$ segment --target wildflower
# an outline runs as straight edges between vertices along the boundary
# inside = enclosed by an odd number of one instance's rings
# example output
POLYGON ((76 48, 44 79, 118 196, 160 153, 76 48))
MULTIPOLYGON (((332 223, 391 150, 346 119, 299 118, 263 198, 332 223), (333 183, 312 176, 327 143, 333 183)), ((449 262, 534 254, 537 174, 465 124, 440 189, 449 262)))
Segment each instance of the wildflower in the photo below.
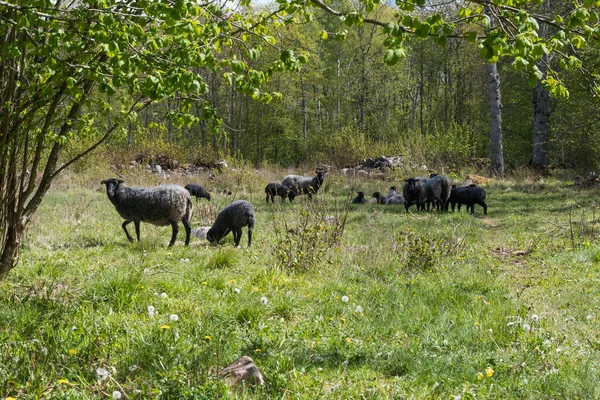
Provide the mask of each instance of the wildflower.
POLYGON ((155 313, 155 307, 154 307, 151 305, 147 307, 149 317, 153 317, 155 313))
POLYGON ((363 308, 359 305, 357 306, 355 311, 359 313, 362 313, 363 312, 363 308))
POLYGON ((163 325, 159 328, 162 330, 166 330, 170 329, 170 326, 168 325, 163 325))
POLYGON ((8 397, 4 400, 18 400, 16 398, 12 397, 8 397))
POLYGON ((528 332, 531 330, 531 326, 528 324, 523 324, 523 330, 524 330, 528 332))
POLYGON ((207 335, 203 338, 207 341, 213 340, 212 339, 212 337, 208 335, 207 335))
POLYGON ((64 379, 59 379, 58 382, 60 384, 69 384, 68 380, 64 379))
POLYGON ((116 400, 121 399, 122 395, 120 391, 113 391, 112 398, 116 400))
POLYGON ((260 301, 262 302, 260 303, 266 304, 268 303, 268 299, 267 298, 263 296, 264 297, 261 297, 260 301))
POLYGON ((107 370, 103 368, 98 368, 97 367, 96 372, 98 376, 101 380, 105 380, 107 379, 109 374, 107 370))
POLYGON ((205 285, 206 287, 207 283, 208 282, 204 281, 200 283, 202 284, 200 285, 205 285))
POLYGON ((340 321, 343 323, 347 322, 345 321, 347 320, 343 317, 340 317, 340 321))
POLYGON ((353 339, 349 337, 348 336, 345 340, 347 341, 345 342, 352 343, 353 341, 353 339))
POLYGON ((495 371, 494 370, 492 367, 489 367, 485 369, 485 373, 487 377, 492 377, 495 371))
POLYGON ((531 319, 533 322, 537 322, 539 320, 539 316, 537 314, 533 314, 531 315, 531 319))
POLYGON ((133 365, 129 367, 129 371, 132 372, 136 371, 138 367, 135 365, 133 365))
POLYGON ((262 352, 263 351, 259 348, 258 348, 254 350, 256 353, 262 352))
POLYGON ((234 293, 239 294, 241 292, 239 288, 235 288, 234 291, 234 293))
POLYGON ((75 355, 77 354, 77 350, 72 348, 73 349, 69 349, 69 354, 74 355, 75 355))
POLYGON ((589 321, 593 319, 593 316, 591 315, 587 315, 586 319, 589 321))
POLYGON ((41 353, 45 356, 47 356, 48 352, 48 349, 46 347, 42 347, 44 348, 41 348, 41 353))
POLYGON ((179 318, 177 314, 173 314, 170 316, 170 320, 173 321, 178 321, 179 318))
POLYGON ((342 302, 348 302, 349 300, 348 296, 344 296, 341 298, 342 302))
POLYGON ((166 293, 164 292, 160 294, 161 298, 163 298, 163 299, 168 297, 166 293))
POLYGON ((477 374, 477 380, 482 380, 484 376, 484 374, 480 372, 480 373, 477 374))

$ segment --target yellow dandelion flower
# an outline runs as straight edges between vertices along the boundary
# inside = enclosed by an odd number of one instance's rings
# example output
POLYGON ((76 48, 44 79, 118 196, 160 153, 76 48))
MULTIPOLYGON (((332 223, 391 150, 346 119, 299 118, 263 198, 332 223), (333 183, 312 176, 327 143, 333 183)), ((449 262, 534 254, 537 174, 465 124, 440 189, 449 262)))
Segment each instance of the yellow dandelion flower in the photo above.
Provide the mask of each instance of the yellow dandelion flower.
POLYGON ((329 321, 333 321, 334 319, 333 318, 329 318, 329 321))
POLYGON ((349 337, 348 336, 345 340, 347 341, 345 342, 352 343, 353 341, 353 339, 349 337))
POLYGON ((59 379, 58 382, 60 384, 69 384, 68 380, 64 379, 59 379))
POLYGON ((69 354, 74 355, 78 354, 77 353, 77 350, 72 348, 70 349, 69 350, 69 354))
POLYGON ((170 326, 168 325, 163 325, 159 328, 162 330, 166 330, 170 329, 170 326))
POLYGON ((212 337, 208 335, 207 335, 203 338, 208 341, 212 340, 212 337))
POLYGON ((258 353, 262 351, 260 348, 258 348, 254 350, 257 354, 258 353))
POLYGON ((340 321, 343 323, 347 322, 345 321, 347 320, 343 317, 340 317, 340 321))
POLYGON ((18 400, 16 398, 12 397, 8 397, 4 400, 18 400))
POLYGON ((205 281, 201 282, 201 285, 207 285, 207 283, 208 282, 205 281))
POLYGON ((229 283, 234 283, 237 281, 235 279, 231 279, 230 281, 229 279, 229 283))
POLYGON ((477 374, 477 378, 478 380, 482 380, 484 376, 484 374, 480 372, 480 373, 477 374))
POLYGON ((475 322, 475 324, 474 325, 478 327, 480 326, 479 322, 475 322))
POLYGON ((492 367, 489 367, 485 369, 485 373, 487 377, 492 377, 495 371, 494 370, 492 367))

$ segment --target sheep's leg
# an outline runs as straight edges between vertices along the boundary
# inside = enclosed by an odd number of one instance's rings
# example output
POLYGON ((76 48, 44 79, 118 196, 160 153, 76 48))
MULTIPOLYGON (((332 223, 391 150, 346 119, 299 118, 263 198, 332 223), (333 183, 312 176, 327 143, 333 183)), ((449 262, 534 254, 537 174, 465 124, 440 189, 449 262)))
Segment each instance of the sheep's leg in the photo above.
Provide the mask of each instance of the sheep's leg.
POLYGON ((190 237, 191 233, 191 228, 190 221, 187 219, 182 219, 182 222, 184 226, 186 233, 185 245, 188 246, 189 246, 190 237))
POLYGON ((252 238, 253 227, 251 226, 249 226, 248 229, 248 244, 249 248, 251 246, 252 238))
POLYGON ((269 195, 270 194, 266 193, 266 203, 269 203, 269 195))
MULTIPOLYGON (((134 241, 133 237, 130 235, 126 227, 132 221, 128 220, 125 220, 122 225, 122 229, 124 230, 129 241, 132 242, 134 241)), ((138 242, 139 240, 139 234, 138 236, 138 242)))
POLYGON ((238 247, 241 239, 241 229, 239 228, 234 228, 232 231, 234 238, 234 243, 235 247, 238 247))
POLYGON ((134 221, 135 228, 136 234, 136 235, 138 242, 141 241, 140 236, 140 221, 134 221))
POLYGON ((174 245, 176 238, 178 234, 178 230, 179 230, 177 221, 171 221, 172 231, 172 235, 171 240, 168 246, 168 247, 172 247, 174 245))
POLYGON ((482 201, 483 202, 477 203, 482 206, 484 210, 484 215, 487 215, 487 205, 486 203, 482 201))

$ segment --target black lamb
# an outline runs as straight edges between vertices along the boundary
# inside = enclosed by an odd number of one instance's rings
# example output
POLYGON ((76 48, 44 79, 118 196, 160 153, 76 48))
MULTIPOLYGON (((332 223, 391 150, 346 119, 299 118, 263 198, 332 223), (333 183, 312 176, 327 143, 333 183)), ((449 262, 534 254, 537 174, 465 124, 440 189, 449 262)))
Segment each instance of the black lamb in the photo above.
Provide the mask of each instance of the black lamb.
POLYGON ((357 196, 352 200, 352 204, 364 204, 366 201, 364 192, 360 191, 358 193, 357 191, 357 196))
POLYGON ((238 200, 233 202, 221 210, 217 216, 215 221, 207 233, 207 239, 213 243, 218 242, 223 238, 229 234, 229 232, 233 232, 235 246, 238 246, 242 235, 242 227, 248 226, 248 246, 251 246, 252 236, 252 232, 255 225, 255 215, 253 206, 250 202, 243 200, 238 200))
POLYGON ((307 197, 311 200, 313 195, 316 195, 319 189, 322 185, 324 181, 324 171, 318 171, 316 176, 312 177, 307 177, 296 175, 290 175, 286 176, 282 182, 282 185, 293 189, 298 195, 305 194, 309 196, 307 197))
POLYGON ((270 183, 265 186, 266 200, 267 204, 270 199, 274 204, 274 197, 279 195, 282 199, 282 203, 284 202, 286 197, 288 197, 291 203, 297 195, 295 191, 286 186, 276 183, 270 183))
POLYGON ((191 228, 192 204, 189 192, 182 187, 174 185, 163 185, 151 188, 129 187, 122 185, 123 180, 113 178, 101 181, 106 187, 106 191, 109 199, 113 204, 121 217, 125 219, 122 226, 129 241, 134 242, 126 227, 132 220, 135 225, 137 240, 140 241, 140 222, 147 222, 159 226, 172 225, 172 236, 168 247, 173 246, 178 233, 178 221, 182 222, 186 231, 185 245, 189 245, 191 228))
POLYGON ((196 202, 198 202, 200 198, 204 198, 208 200, 209 201, 211 200, 211 196, 209 192, 202 186, 198 184, 187 184, 186 186, 185 184, 185 189, 189 191, 191 195, 196 197, 196 202))
POLYGON ((403 194, 405 202, 404 205, 407 213, 411 205, 416 204, 417 206, 417 211, 421 210, 425 210, 426 195, 425 194, 425 185, 426 179, 421 177, 415 178, 409 178, 405 180, 405 184, 403 188, 403 194))
POLYGON ((477 204, 483 207, 484 212, 487 216, 487 205, 485 201, 487 195, 484 189, 473 184, 468 186, 458 187, 452 189, 452 194, 450 200, 453 212, 457 203, 459 212, 462 204, 467 205, 467 212, 471 211, 471 214, 474 214, 474 205, 477 204))

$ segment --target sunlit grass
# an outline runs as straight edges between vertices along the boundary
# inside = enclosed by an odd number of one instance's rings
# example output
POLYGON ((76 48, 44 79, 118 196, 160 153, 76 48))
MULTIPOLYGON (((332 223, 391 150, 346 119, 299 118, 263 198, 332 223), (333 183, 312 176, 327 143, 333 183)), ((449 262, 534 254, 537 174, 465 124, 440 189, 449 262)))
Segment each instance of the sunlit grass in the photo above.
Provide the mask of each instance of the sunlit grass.
MULTIPOLYGON (((275 229, 281 221, 297 222, 302 211, 339 216, 348 193, 358 187, 368 193, 387 190, 390 182, 349 180, 331 174, 313 206, 300 196, 293 204, 265 204, 263 186, 286 175, 288 171, 246 171, 219 175, 216 183, 207 185, 214 194, 210 206, 219 209, 238 197, 250 200, 258 212, 252 247, 234 248, 231 236, 215 247, 198 238, 185 248, 183 228, 174 247, 166 249, 171 229, 142 224, 142 242, 130 244, 120 226, 122 222, 99 185, 79 184, 83 179, 68 175, 51 190, 28 230, 20 263, 2 286, 0 298, 0 396, 20 398, 110 398, 115 390, 130 398, 362 398, 599 398, 597 381, 600 257, 594 190, 578 191, 561 180, 534 184, 525 180, 497 182, 487 186, 489 210, 485 217, 478 207, 474 217, 464 213, 405 213, 401 208, 350 205, 344 235, 304 269, 279 262, 275 229), (265 377, 265 387, 232 390, 214 372, 243 354, 253 358, 265 377), (236 192, 235 197, 220 194, 223 188, 236 192)), ((125 177, 126 182, 154 184, 155 177, 138 172, 125 177)), ((206 205, 193 226, 213 213, 206 205)), ((285 239, 299 241, 309 237, 295 231, 285 239)))

